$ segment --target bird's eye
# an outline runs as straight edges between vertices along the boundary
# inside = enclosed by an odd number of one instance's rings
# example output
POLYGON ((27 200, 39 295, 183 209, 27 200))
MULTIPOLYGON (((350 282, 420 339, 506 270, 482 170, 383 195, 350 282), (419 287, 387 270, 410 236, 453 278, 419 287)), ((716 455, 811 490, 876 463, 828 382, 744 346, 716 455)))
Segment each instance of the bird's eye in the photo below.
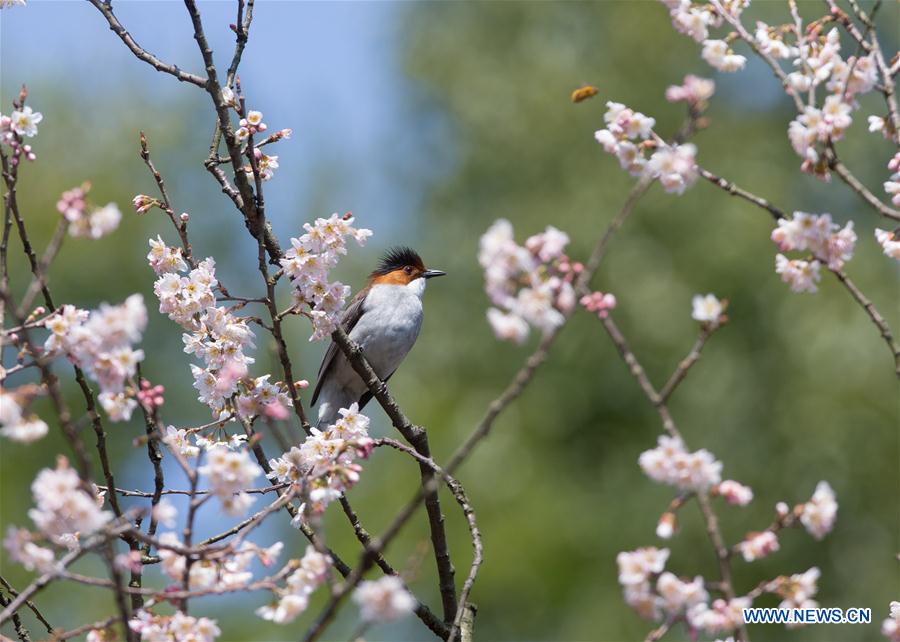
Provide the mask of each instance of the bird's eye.
POLYGON ((410 266, 406 266, 405 268, 404 266, 404 272, 408 275, 412 274, 413 270, 414 269, 410 266))

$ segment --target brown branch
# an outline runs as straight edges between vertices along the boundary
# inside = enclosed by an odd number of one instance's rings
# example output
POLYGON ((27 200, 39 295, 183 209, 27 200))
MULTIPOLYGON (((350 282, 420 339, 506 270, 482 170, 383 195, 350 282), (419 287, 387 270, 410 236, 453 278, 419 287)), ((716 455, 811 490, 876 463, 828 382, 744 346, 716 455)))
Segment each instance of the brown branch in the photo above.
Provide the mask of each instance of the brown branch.
POLYGON ((646 637, 644 642, 657 642, 663 638, 671 629, 673 625, 677 622, 677 617, 673 615, 669 615, 660 626, 650 631, 646 637))
POLYGON ((659 398, 663 403, 667 402, 677 386, 683 381, 691 367, 700 359, 701 352, 707 341, 714 331, 721 326, 705 324, 701 326, 701 330, 697 340, 687 356, 680 363, 669 379, 659 391, 659 398))
POLYGON ((58 578, 64 570, 93 548, 107 541, 108 538, 115 538, 131 525, 116 524, 108 528, 106 532, 93 536, 87 540, 78 548, 69 552, 57 561, 56 561, 52 570, 45 572, 19 593, 12 601, 0 614, 0 624, 10 619, 13 614, 39 592, 54 580, 58 578))
MULTIPOLYGON (((426 430, 412 424, 390 395, 384 382, 380 379, 367 361, 360 346, 351 340, 344 330, 339 327, 332 334, 332 338, 345 355, 353 368, 388 415, 394 426, 415 449, 417 453, 429 460, 431 456, 426 430)), ((425 501, 431 535, 439 578, 439 587, 442 599, 444 622, 449 623, 454 621, 458 609, 457 605, 455 581, 455 571, 450 556, 438 494, 436 490, 428 493, 425 501)), ((420 471, 423 488, 429 485, 434 475, 430 467, 420 461, 420 471)))
POLYGON ((891 208, 884 203, 877 197, 860 181, 851 172, 839 159, 833 146, 826 146, 825 155, 828 165, 841 179, 846 184, 882 216, 900 221, 900 212, 891 208))
POLYGON ((483 559, 483 544, 476 521, 476 515, 462 485, 447 473, 439 468, 431 458, 424 457, 416 451, 392 439, 383 438, 375 440, 375 447, 388 446, 405 453, 428 467, 436 474, 441 476, 462 510, 467 521, 473 548, 473 558, 470 569, 459 596, 459 605, 451 627, 446 639, 452 642, 461 626, 467 606, 468 598, 483 559))
POLYGON ((849 292, 854 299, 864 310, 878 329, 885 342, 888 346, 892 353, 895 365, 896 374, 900 377, 900 345, 895 341, 887 322, 871 302, 865 296, 843 270, 838 269, 836 270, 830 270, 844 286, 849 292))
POLYGON ((57 255, 62 245, 69 227, 69 223, 65 218, 61 218, 58 224, 53 236, 44 253, 38 265, 38 276, 33 276, 32 280, 19 306, 19 316, 26 316, 31 307, 35 296, 46 287, 47 272, 50 265, 57 255))
POLYGON ((191 268, 197 267, 192 254, 192 249, 187 232, 187 221, 182 221, 177 218, 173 210, 165 183, 161 175, 155 166, 150 156, 149 147, 145 133, 141 130, 140 135, 140 156, 150 171, 156 184, 161 197, 162 208, 169 218, 178 233, 182 243, 184 258, 187 263, 191 268))
MULTIPOLYGON (((884 318, 873 305, 852 282, 842 270, 831 270, 848 290, 852 296, 863 308, 875 324, 891 351, 896 367, 896 372, 900 377, 900 357, 897 353, 900 349, 895 341, 888 325, 884 318)), ((733 183, 710 173, 700 168, 701 174, 715 185, 732 194, 739 196, 770 213, 777 220, 786 217, 782 211, 764 199, 738 187, 733 183)), ((893 217, 892 213, 883 213, 884 215, 893 217)), ((829 153, 836 159, 831 148, 829 153)))
POLYGON ((108 628, 116 621, 117 617, 110 617, 103 620, 83 625, 79 627, 66 631, 55 633, 50 637, 50 642, 61 642, 89 632, 92 630, 102 630, 108 628))
POLYGON ((212 51, 205 36, 199 11, 194 0, 185 0, 185 5, 192 21, 194 36, 204 62, 207 76, 204 86, 212 101, 218 117, 218 126, 221 131, 232 165, 237 192, 240 196, 246 226, 255 239, 262 238, 272 261, 276 261, 282 254, 279 244, 271 230, 257 212, 258 203, 243 167, 241 149, 230 122, 229 108, 224 102, 212 51))
MULTIPOLYGON (((54 628, 36 606, 30 601, 26 601, 25 604, 29 609, 47 630, 48 632, 52 632, 54 628)), ((17 592, 1 574, 0 576, 0 582, 9 594, 16 598, 19 595, 18 590, 17 592)))
POLYGON ((190 83, 202 88, 206 86, 206 82, 201 76, 182 71, 175 65, 165 63, 141 47, 137 43, 114 15, 111 2, 105 2, 101 0, 89 0, 94 7, 106 18, 110 28, 123 42, 136 57, 150 65, 158 71, 171 75, 180 81, 190 83))
POLYGON ((787 216, 783 211, 772 204, 768 201, 745 190, 739 187, 734 183, 718 176, 702 168, 698 168, 701 176, 716 186, 732 195, 745 200, 769 212, 776 221, 787 216))
MULTIPOLYGON (((12 620, 15 632, 21 642, 31 642, 30 633, 28 629, 23 623, 18 613, 14 613, 12 616, 12 620)), ((0 592, 0 606, 8 606, 11 600, 0 592)))

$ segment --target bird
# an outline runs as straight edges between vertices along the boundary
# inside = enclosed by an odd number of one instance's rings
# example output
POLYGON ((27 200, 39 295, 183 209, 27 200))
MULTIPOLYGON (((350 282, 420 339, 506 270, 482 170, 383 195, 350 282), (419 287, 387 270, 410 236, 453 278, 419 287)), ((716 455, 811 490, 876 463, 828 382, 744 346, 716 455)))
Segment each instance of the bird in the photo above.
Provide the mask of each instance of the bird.
MULTIPOLYGON (((382 381, 389 380, 416 342, 422 325, 423 311, 422 297, 429 279, 445 275, 445 271, 426 268, 419 254, 408 246, 391 247, 381 258, 377 266, 370 274, 366 285, 353 298, 342 316, 341 325, 350 338, 362 348, 365 358, 382 381)), ((318 427, 329 425, 337 420, 340 408, 348 408, 356 402, 360 411, 372 397, 371 392, 333 340, 327 350, 319 369, 317 382, 312 397, 312 405, 318 404, 318 427)))

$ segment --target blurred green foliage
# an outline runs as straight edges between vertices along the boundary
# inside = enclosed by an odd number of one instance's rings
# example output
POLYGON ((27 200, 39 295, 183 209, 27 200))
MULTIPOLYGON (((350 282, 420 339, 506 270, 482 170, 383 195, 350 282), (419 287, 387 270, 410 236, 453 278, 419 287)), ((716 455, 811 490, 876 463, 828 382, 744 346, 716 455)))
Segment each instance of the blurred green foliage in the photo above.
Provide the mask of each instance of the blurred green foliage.
MULTIPOLYGON (((716 505, 728 541, 769 524, 776 501, 805 501, 821 478, 830 481, 841 504, 835 531, 819 543, 796 529, 780 536, 781 551, 755 564, 733 563, 739 593, 772 576, 822 568, 819 601, 826 606, 871 606, 875 621, 871 626, 750 627, 754 640, 872 640, 891 600, 898 598, 898 398, 889 354, 871 321, 828 274, 816 295, 793 295, 775 274, 769 215, 700 182, 679 198, 653 187, 614 242, 593 286, 618 296, 615 318, 655 384, 661 384, 696 338, 689 303, 694 292, 728 297, 730 323, 717 333, 672 402, 672 412, 691 449, 707 448, 724 462, 724 476, 752 485, 757 499, 745 509, 716 505)), ((427 427, 439 462, 453 452, 530 351, 495 341, 483 316, 487 303, 476 258, 479 235, 499 216, 512 220, 520 241, 551 224, 571 234, 570 256, 584 258, 624 200, 631 181, 593 140, 608 99, 623 102, 656 118, 660 132, 673 132, 684 114, 663 99, 664 88, 690 73, 711 75, 694 42, 672 31, 665 8, 650 2, 488 2, 405 4, 396 43, 412 82, 403 99, 417 116, 405 124, 422 142, 416 154, 442 171, 416 187, 429 190, 421 213, 391 230, 415 229, 416 238, 375 236, 378 245, 409 241, 420 249, 428 264, 450 272, 426 293, 427 321, 414 353, 390 384, 409 417, 427 427), (569 91, 587 81, 600 87, 600 96, 579 106, 568 102, 569 91)), ((473 501, 485 542, 485 561, 474 590, 478 639, 641 640, 650 627, 625 607, 616 578, 616 552, 663 543, 654 537, 655 524, 673 493, 642 476, 636 457, 654 444, 662 427, 595 318, 576 314, 525 395, 502 417, 491 436, 457 474, 473 501)), ((234 293, 261 293, 252 240, 200 164, 211 123, 204 103, 188 88, 159 100, 134 86, 109 97, 112 122, 82 129, 76 116, 91 100, 79 94, 78 79, 31 79, 44 111, 65 114, 41 124, 40 162, 25 169, 18 194, 39 248, 53 232, 57 194, 89 177, 96 202, 127 204, 134 192, 152 193, 153 184, 137 156, 136 132, 143 127, 179 207, 191 211, 196 254, 216 256, 224 281, 234 293)), ((801 174, 785 134, 791 107, 767 69, 753 60, 742 74, 715 77, 720 89, 709 110, 710 127, 696 135, 699 163, 789 210, 830 211, 838 221, 855 220, 860 242, 847 271, 899 331, 896 264, 882 255, 871 234, 879 221, 842 183, 824 184, 801 174)), ((153 309, 152 276, 142 260, 147 235, 174 237, 159 216, 126 217, 118 233, 96 243, 68 240, 50 281, 58 299, 89 307, 142 291, 153 309)), ((206 420, 206 411, 195 401, 177 327, 153 313, 145 340, 147 376, 168 386, 165 420, 182 425, 206 420)), ((382 530, 417 486, 416 467, 393 452, 377 452, 350 497, 370 532, 382 530)), ((2 442, 0 516, 4 525, 27 523, 27 485, 66 445, 55 432, 29 448, 2 442)), ((228 640, 295 639, 306 620, 282 629, 250 616, 263 596, 198 601, 195 610, 218 618, 228 640)), ((839 153, 877 194, 892 147, 866 131, 864 114, 884 112, 875 95, 866 97, 839 153)), ((695 506, 689 506, 671 543, 670 571, 716 577, 714 557, 695 506)), ((438 605, 424 515, 388 551, 391 562, 408 570, 417 595, 438 605)), ((109 614, 111 605, 98 590, 53 585, 39 599, 51 620, 69 627, 109 614)), ((132 441, 144 428, 137 422, 107 426, 122 487, 150 488, 150 464, 132 441)), ((443 498, 458 577, 464 576, 471 554, 464 522, 450 496, 443 498)), ((324 203, 341 199, 320 189, 287 211, 268 210, 278 228, 295 230, 324 203)), ((298 319, 289 328, 298 373, 312 380, 323 346, 306 346, 307 327, 298 319)), ((337 508, 327 518, 328 541, 348 562, 357 559, 357 545, 337 508)), ((412 618, 370 631, 371 639, 420 639, 425 632, 412 618)), ((338 275, 357 286, 379 245, 351 254, 338 275)), ((289 555, 300 555, 305 544, 284 519, 259 535, 258 542, 284 537, 289 555)), ((898 6, 887 2, 880 16, 887 51, 897 47, 898 6)), ((765 3, 747 16, 780 23, 788 15, 781 3, 765 3)), ((276 371, 267 337, 260 336, 256 372, 276 371)), ((356 620, 351 607, 328 636, 347 637, 356 620)), ((4 561, 2 574, 19 587, 31 575, 4 561)), ((15 285, 24 285, 27 266, 16 256, 15 285)), ((381 410, 371 407, 381 435, 390 430, 381 410)), ((291 167, 282 167, 269 190, 291 179, 291 167)), ((823 11, 818 3, 802 4, 810 18, 823 11)), ((278 3, 257 8, 278 13, 278 3)))

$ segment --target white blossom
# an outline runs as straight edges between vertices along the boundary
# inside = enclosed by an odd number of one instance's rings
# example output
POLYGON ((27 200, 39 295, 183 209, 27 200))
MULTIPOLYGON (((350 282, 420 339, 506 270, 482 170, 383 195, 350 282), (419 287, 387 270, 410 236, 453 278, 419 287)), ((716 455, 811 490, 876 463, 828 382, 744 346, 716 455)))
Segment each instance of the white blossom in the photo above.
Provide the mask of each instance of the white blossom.
POLYGON ((387 575, 377 580, 361 582, 354 592, 353 599, 360 607, 360 615, 363 620, 373 622, 382 622, 397 619, 412 612, 416 605, 416 600, 405 588, 401 579, 393 575, 387 575))

